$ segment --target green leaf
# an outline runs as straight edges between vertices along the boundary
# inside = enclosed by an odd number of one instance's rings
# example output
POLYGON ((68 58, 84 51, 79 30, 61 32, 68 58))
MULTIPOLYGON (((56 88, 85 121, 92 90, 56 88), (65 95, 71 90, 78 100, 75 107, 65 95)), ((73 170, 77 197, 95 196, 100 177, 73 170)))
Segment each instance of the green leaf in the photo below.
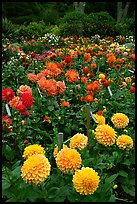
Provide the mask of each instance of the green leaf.
POLYGON ((56 197, 57 193, 58 195, 59 188, 57 187, 53 187, 49 189, 48 194, 48 199, 50 199, 56 197))
POLYGON ((12 160, 14 158, 15 154, 15 153, 8 144, 7 146, 6 144, 4 154, 7 160, 12 160))
POLYGON ((11 178, 15 181, 19 178, 21 177, 21 166, 17 167, 12 171, 12 174, 13 178, 11 178))
POLYGON ((48 106, 48 110, 51 111, 55 110, 54 109, 54 106, 48 106))
POLYGON ((108 178, 106 178, 106 182, 112 183, 117 177, 118 176, 118 172, 117 174, 114 174, 108 178))
POLYGON ((129 175, 125 172, 126 171, 120 170, 118 174, 121 176, 126 177, 129 175))
POLYGON ((123 190, 128 194, 134 197, 135 195, 135 187, 133 186, 129 186, 131 187, 124 185, 122 185, 123 190))
POLYGON ((11 185, 11 184, 7 178, 3 178, 2 181, 2 190, 8 189, 11 185))

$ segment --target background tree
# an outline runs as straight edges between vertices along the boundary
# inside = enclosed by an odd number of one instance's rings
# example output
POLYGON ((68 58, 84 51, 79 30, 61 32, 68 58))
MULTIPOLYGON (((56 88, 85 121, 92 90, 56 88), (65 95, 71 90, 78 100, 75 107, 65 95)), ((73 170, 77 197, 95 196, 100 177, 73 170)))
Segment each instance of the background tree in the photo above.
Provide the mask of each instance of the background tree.
POLYGON ((124 8, 122 8, 123 6, 123 2, 117 2, 117 22, 123 22, 127 15, 130 3, 131 2, 126 2, 126 4, 124 8))
POLYGON ((86 2, 74 2, 73 4, 76 11, 80 11, 80 12, 84 13, 84 9, 85 9, 86 2))

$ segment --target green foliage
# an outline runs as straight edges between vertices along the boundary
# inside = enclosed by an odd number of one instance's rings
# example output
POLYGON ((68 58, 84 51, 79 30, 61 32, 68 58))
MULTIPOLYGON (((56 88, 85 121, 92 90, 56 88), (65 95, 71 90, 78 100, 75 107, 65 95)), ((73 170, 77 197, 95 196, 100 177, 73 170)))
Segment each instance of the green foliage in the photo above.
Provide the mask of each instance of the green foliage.
POLYGON ((51 33, 52 33, 56 35, 60 35, 60 30, 58 26, 56 25, 51 29, 51 33))
POLYGON ((60 27, 60 35, 69 36, 73 35, 82 36, 83 34, 84 27, 84 23, 86 19, 86 14, 76 11, 72 12, 68 12, 62 19, 60 19, 59 29, 60 27))
POLYGON ((5 17, 2 17, 2 32, 5 36, 9 37, 12 33, 13 29, 13 25, 12 22, 5 17))
POLYGON ((127 36, 133 35, 133 37, 135 33, 134 30, 131 30, 128 24, 124 23, 123 23, 119 22, 121 23, 116 23, 114 27, 114 32, 115 30, 114 34, 116 35, 127 36))

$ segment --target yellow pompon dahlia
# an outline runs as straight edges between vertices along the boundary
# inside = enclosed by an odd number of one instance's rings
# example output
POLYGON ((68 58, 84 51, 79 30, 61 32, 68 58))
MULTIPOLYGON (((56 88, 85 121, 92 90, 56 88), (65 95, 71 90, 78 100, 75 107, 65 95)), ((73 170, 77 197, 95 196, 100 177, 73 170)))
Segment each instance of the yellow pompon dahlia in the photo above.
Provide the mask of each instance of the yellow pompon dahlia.
POLYGON ((95 114, 92 115, 95 117, 96 121, 98 124, 99 125, 104 125, 105 123, 105 117, 101 115, 95 114))
MULTIPOLYGON (((58 153, 58 145, 56 143, 53 154, 54 156, 55 159, 58 153)), ((63 148, 68 148, 68 146, 64 144, 63 143, 63 148)))
POLYGON ((42 154, 35 154, 37 155, 30 156, 24 163, 21 169, 21 175, 24 181, 26 181, 26 183, 30 183, 38 185, 42 184, 50 174, 51 168, 51 166, 48 159, 42 154))
POLYGON ((71 149, 76 148, 77 148, 81 150, 87 146, 88 142, 88 137, 81 133, 79 133, 75 134, 71 139, 70 142, 69 146, 70 144, 70 148, 73 148, 71 149))
POLYGON ((122 135, 117 138, 116 142, 117 146, 121 149, 128 150, 132 148, 133 146, 133 141, 131 137, 127 135, 122 134, 122 135))
POLYGON ((116 133, 114 129, 107 124, 103 124, 105 125, 98 125, 95 130, 95 139, 101 144, 105 146, 110 146, 114 144, 115 142, 116 137, 116 133))
POLYGON ((78 193, 82 194, 83 195, 89 195, 94 193, 97 189, 99 185, 100 179, 99 181, 100 177, 99 178, 98 173, 92 168, 87 167, 83 167, 79 170, 77 170, 73 176, 72 182, 73 182, 74 187, 78 193))
POLYGON ((40 146, 42 145, 36 144, 32 145, 30 145, 26 147, 23 153, 23 157, 26 159, 28 159, 30 156, 38 154, 43 154, 44 156, 45 151, 43 147, 40 146))
POLYGON ((124 128, 128 125, 129 121, 129 118, 127 117, 128 116, 122 113, 118 113, 114 114, 111 118, 112 123, 113 123, 116 128, 124 128))
POLYGON ((57 155, 56 160, 57 167, 65 174, 69 173, 69 172, 73 173, 75 171, 79 168, 81 167, 81 163, 82 161, 81 156, 78 152, 77 150, 69 148, 63 148, 65 149, 61 149, 57 155))

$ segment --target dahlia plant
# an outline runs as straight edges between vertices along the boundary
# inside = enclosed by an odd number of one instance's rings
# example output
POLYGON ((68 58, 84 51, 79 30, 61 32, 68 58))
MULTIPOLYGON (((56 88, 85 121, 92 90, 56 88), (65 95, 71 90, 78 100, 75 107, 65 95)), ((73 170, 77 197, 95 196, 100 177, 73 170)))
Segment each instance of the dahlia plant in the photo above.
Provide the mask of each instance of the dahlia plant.
POLYGON ((117 36, 114 40, 111 36, 107 36, 102 39, 98 35, 87 38, 73 36, 65 38, 58 37, 51 34, 45 34, 45 36, 34 40, 34 39, 27 41, 23 37, 19 43, 11 43, 10 40, 4 40, 2 52, 3 56, 2 68, 2 155, 3 159, 2 166, 2 196, 4 202, 101 202, 134 201, 135 197, 135 84, 135 47, 134 40, 131 38, 117 36), (63 134, 62 142, 59 146, 59 141, 58 136, 61 131, 63 134), (126 41, 132 45, 127 46, 122 43, 126 41))

